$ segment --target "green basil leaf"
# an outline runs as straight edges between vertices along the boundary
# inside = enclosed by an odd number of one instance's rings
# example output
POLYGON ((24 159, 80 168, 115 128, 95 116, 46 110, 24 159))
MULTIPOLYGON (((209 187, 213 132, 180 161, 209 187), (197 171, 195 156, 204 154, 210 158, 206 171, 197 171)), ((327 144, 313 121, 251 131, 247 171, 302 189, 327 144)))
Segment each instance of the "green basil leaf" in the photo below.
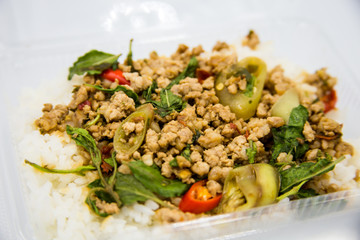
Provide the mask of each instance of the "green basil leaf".
POLYGON ((88 196, 85 201, 85 202, 95 214, 101 217, 106 217, 110 215, 106 213, 100 213, 100 211, 96 205, 96 200, 93 200, 89 197, 91 196, 88 196))
POLYGON ((289 190, 276 198, 277 201, 280 201, 285 198, 288 197, 298 194, 298 193, 303 185, 308 181, 306 180, 302 181, 304 182, 299 183, 299 184, 294 186, 289 190))
POLYGON ((94 125, 100 120, 101 114, 97 114, 97 115, 93 120, 89 121, 85 124, 82 126, 85 128, 87 128, 93 125, 94 125))
POLYGON ((190 161, 191 150, 190 149, 191 145, 189 144, 187 144, 187 145, 183 150, 180 155, 184 157, 188 160, 190 161))
POLYGON ((104 187, 100 179, 97 179, 87 185, 87 187, 91 189, 94 188, 100 187, 104 187))
MULTIPOLYGON (((191 162, 190 155, 191 155, 191 151, 190 149, 191 145, 189 143, 183 150, 180 154, 182 156, 187 159, 187 160, 191 162)), ((175 158, 169 162, 169 165, 172 167, 179 167, 178 163, 176 158, 175 158)))
POLYGON ((87 130, 80 128, 74 128, 69 125, 66 126, 66 131, 76 143, 78 145, 84 147, 86 151, 88 151, 95 166, 99 169, 102 162, 100 149, 98 149, 95 141, 92 136, 91 136, 87 130))
POLYGON ((117 61, 121 54, 117 55, 115 55, 103 52, 96 50, 92 50, 79 57, 77 60, 69 70, 68 80, 71 80, 74 74, 81 75, 87 73, 91 75, 98 74, 102 73, 105 69, 111 68, 113 64, 117 61))
POLYGON ((175 110, 175 111, 180 112, 185 108, 187 103, 183 101, 182 101, 181 97, 178 96, 174 94, 169 90, 165 89, 162 89, 160 93, 160 102, 158 101, 147 101, 150 102, 156 109, 156 113, 162 117, 166 116, 175 110))
POLYGON ((302 157, 308 149, 309 147, 307 143, 305 143, 305 139, 302 133, 304 125, 308 117, 308 111, 304 106, 300 105, 298 107, 294 108, 291 112, 288 125, 277 128, 272 128, 272 133, 274 141, 274 144, 272 148, 272 155, 271 162, 274 163, 281 152, 292 153, 295 159, 302 157))
POLYGON ((192 140, 192 143, 195 144, 197 143, 200 136, 202 135, 200 131, 196 129, 195 131, 195 135, 194 133, 192 140))
POLYGON ((157 82, 155 79, 152 83, 152 85, 148 87, 145 91, 144 90, 142 95, 144 99, 148 102, 151 102, 152 100, 151 96, 154 92, 155 94, 155 89, 159 88, 158 87, 157 82))
POLYGON ((248 97, 249 97, 249 98, 253 96, 253 92, 254 92, 253 90, 255 85, 256 79, 256 77, 252 75, 251 76, 250 78, 246 78, 247 82, 246 88, 243 94, 248 97))
POLYGON ((112 158, 110 157, 111 158, 107 158, 103 159, 104 161, 105 162, 111 166, 114 167, 115 166, 112 158))
POLYGON ((127 65, 130 66, 131 66, 131 72, 134 72, 135 71, 133 63, 132 54, 132 45, 133 39, 130 39, 129 47, 129 51, 127 55, 126 62, 127 65))
POLYGON ((77 174, 83 176, 84 176, 84 172, 88 171, 92 171, 97 169, 97 168, 91 165, 81 166, 74 169, 69 169, 65 170, 61 169, 49 169, 48 167, 44 166, 43 167, 35 163, 33 163, 27 160, 25 160, 25 163, 28 164, 36 169, 40 170, 40 171, 48 173, 65 174, 77 174))
POLYGON ((246 154, 248 157, 249 163, 255 163, 255 157, 257 152, 257 148, 255 143, 251 140, 249 142, 250 147, 246 149, 246 154))
POLYGON ((150 199, 162 205, 166 204, 157 197, 148 189, 144 187, 145 186, 141 184, 141 182, 136 179, 133 175, 129 175, 123 174, 118 172, 117 174, 116 172, 116 180, 114 188, 117 194, 119 195, 120 199, 124 205, 130 205, 136 202, 143 202, 149 199, 150 199))
POLYGON ((308 188, 310 189, 300 189, 296 195, 299 198, 306 198, 313 197, 319 195, 314 189, 308 188))
POLYGON ((328 156, 324 158, 318 158, 317 163, 311 162, 306 162, 299 164, 301 165, 291 167, 285 170, 279 172, 281 177, 281 183, 280 192, 285 193, 294 186, 304 181, 307 181, 316 176, 321 175, 334 169, 335 165, 345 159, 341 157, 333 161, 332 162, 332 157, 328 156))
POLYGON ((176 78, 172 80, 166 88, 166 89, 170 90, 173 85, 179 84, 179 82, 187 77, 189 77, 194 78, 196 75, 196 70, 198 67, 198 62, 196 58, 197 57, 192 57, 189 62, 187 66, 184 71, 179 74, 176 78))
POLYGON ((169 165, 172 167, 178 167, 179 166, 177 162, 176 158, 175 158, 169 162, 169 165))
POLYGON ((125 93, 126 95, 134 100, 136 106, 137 106, 141 105, 138 95, 133 91, 121 85, 119 85, 115 88, 111 89, 102 88, 104 87, 98 85, 84 84, 87 86, 92 87, 98 90, 111 94, 111 95, 115 93, 116 92, 121 91, 125 93))
POLYGON ((97 179, 87 185, 88 188, 96 190, 92 193, 94 194, 101 200, 103 200, 109 203, 114 202, 115 202, 113 198, 108 191, 105 190, 104 186, 101 181, 100 179, 97 179))
POLYGON ((299 128, 303 129, 304 125, 308 118, 308 112, 306 108, 302 105, 299 105, 292 110, 290 115, 289 120, 288 126, 298 127, 299 128))
POLYGON ((190 186, 177 180, 168 179, 162 176, 160 172, 153 168, 146 165, 141 161, 134 161, 127 164, 130 168, 136 179, 142 183, 146 188, 158 194, 163 197, 173 197, 180 196, 188 190, 189 187, 190 186))

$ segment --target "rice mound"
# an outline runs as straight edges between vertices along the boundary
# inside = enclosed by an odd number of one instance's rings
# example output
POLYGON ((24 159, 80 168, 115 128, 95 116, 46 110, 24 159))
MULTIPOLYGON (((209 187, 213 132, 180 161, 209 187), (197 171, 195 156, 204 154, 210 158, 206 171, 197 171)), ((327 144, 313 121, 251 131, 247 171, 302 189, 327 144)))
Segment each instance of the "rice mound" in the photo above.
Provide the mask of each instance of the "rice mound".
POLYGON ((158 204, 150 200, 146 201, 145 204, 135 204, 129 207, 123 207, 121 214, 103 219, 91 213, 84 202, 88 191, 87 185, 98 177, 95 172, 87 172, 83 177, 73 174, 47 174, 33 169, 24 163, 24 159, 53 168, 64 169, 72 169, 83 165, 84 159, 78 155, 76 145, 67 134, 47 134, 43 135, 32 125, 36 118, 40 117, 43 103, 48 102, 64 103, 70 101, 72 94, 64 95, 64 93, 71 93, 74 84, 79 82, 80 78, 69 82, 60 81, 54 86, 54 82, 46 84, 37 89, 28 89, 23 92, 21 102, 25 103, 19 108, 13 119, 14 138, 25 195, 25 200, 36 237, 40 239, 109 239, 119 237, 114 233, 121 233, 121 237, 127 231, 132 232, 151 224, 154 211, 158 208, 158 204), (47 93, 43 96, 39 93, 47 93), (52 99, 47 98, 52 95, 52 99))
MULTIPOLYGON (((47 102, 56 103, 68 103, 71 99, 71 92, 74 85, 81 83, 81 78, 74 78, 70 83, 62 78, 55 82, 48 82, 37 89, 27 89, 23 91, 21 102, 24 104, 18 108, 13 120, 14 140, 18 156, 18 162, 24 188, 26 204, 29 211, 31 223, 36 237, 40 239, 75 239, 79 240, 86 239, 93 239, 148 238, 147 233, 152 229, 143 227, 152 225, 152 218, 154 211, 159 208, 158 204, 150 200, 146 201, 145 204, 138 204, 122 207, 120 214, 113 215, 103 219, 92 213, 84 202, 88 191, 87 185, 98 177, 95 172, 87 172, 83 177, 73 174, 47 174, 36 170, 24 164, 24 159, 38 164, 61 169, 70 169, 83 165, 84 159, 76 154, 77 148, 75 142, 66 134, 41 135, 39 131, 34 127, 33 122, 42 115, 41 111, 43 104, 47 102)), ((336 165, 335 169, 320 179, 319 184, 329 184, 336 183, 346 189, 359 187, 355 180, 356 170, 360 168, 358 153, 352 159, 348 158, 344 161, 336 165)), ((284 68, 286 75, 293 79, 300 79, 304 71, 300 68, 285 61, 273 58, 272 45, 268 43, 262 43, 256 51, 251 50, 247 47, 235 46, 240 59, 250 55, 262 58, 271 68, 280 63, 284 68)), ((284 199, 280 204, 288 200, 284 199)))

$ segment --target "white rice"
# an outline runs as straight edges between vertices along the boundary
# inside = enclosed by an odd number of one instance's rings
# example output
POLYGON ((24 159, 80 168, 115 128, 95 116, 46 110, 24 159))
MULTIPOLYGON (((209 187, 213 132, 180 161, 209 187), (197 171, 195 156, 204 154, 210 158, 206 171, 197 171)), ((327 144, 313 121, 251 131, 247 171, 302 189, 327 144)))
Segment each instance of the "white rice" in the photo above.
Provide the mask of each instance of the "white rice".
MULTIPOLYGON (((88 191, 86 185, 98 177, 94 172, 87 172, 83 178, 73 174, 62 175, 42 173, 23 163, 25 159, 38 164, 61 169, 68 169, 83 165, 83 159, 76 155, 76 145, 66 134, 60 135, 41 135, 38 130, 34 128, 33 122, 42 115, 41 109, 44 103, 67 104, 71 99, 72 86, 80 83, 80 78, 76 78, 70 82, 60 78, 58 82, 47 83, 37 89, 25 89, 20 102, 25 103, 18 110, 14 119, 14 142, 16 143, 20 169, 24 186, 27 207, 29 211, 34 232, 38 239, 75 239, 79 240, 86 239, 138 239, 149 238, 146 232, 150 230, 143 227, 152 224, 152 217, 159 206, 154 202, 149 200, 142 204, 123 207, 120 214, 110 216, 104 219, 95 216, 84 202, 88 191)), ((281 63, 285 69, 285 75, 293 79, 300 79, 304 71, 298 67, 273 57, 272 46, 268 42, 260 45, 258 51, 253 51, 246 47, 236 46, 238 51, 239 59, 248 56, 257 56, 266 61, 269 69, 281 63)), ((356 187, 357 183, 353 180, 356 169, 360 167, 357 155, 356 158, 346 160, 338 164, 333 172, 329 173, 331 177, 327 184, 335 183, 350 188, 356 187)), ((284 204, 288 200, 285 200, 279 204, 284 204)), ((159 229, 151 229, 155 232, 159 229)))
POLYGON ((77 147, 67 134, 48 134, 42 135, 33 125, 34 120, 42 115, 41 109, 44 103, 67 104, 71 99, 73 85, 79 84, 80 77, 70 82, 62 80, 56 83, 46 84, 37 89, 27 89, 22 95, 21 102, 26 103, 22 105, 14 115, 14 141, 16 147, 25 194, 27 207, 30 213, 30 217, 36 237, 40 239, 115 239, 114 233, 120 233, 131 230, 137 230, 151 224, 154 211, 158 208, 158 204, 150 200, 146 201, 144 205, 140 204, 135 204, 129 207, 123 207, 121 214, 102 219, 94 215, 84 202, 88 192, 87 185, 98 177, 95 172, 89 172, 83 177, 73 174, 49 174, 40 172, 25 164, 24 159, 42 165, 46 165, 51 168, 70 169, 83 165, 83 157, 76 155, 77 147))

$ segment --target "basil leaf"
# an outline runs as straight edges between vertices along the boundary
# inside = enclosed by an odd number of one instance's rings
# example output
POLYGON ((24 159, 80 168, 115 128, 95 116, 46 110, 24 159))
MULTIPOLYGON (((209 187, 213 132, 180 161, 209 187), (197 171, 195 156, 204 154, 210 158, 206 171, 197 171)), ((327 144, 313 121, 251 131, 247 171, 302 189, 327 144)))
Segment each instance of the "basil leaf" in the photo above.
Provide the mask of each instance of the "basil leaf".
POLYGON ((183 79, 187 77, 195 77, 196 68, 198 67, 198 60, 193 56, 190 60, 188 65, 184 71, 180 74, 165 88, 160 91, 160 101, 153 101, 151 98, 151 94, 155 92, 157 84, 155 80, 152 85, 146 90, 143 92, 143 96, 146 101, 152 104, 156 109, 157 107, 156 113, 162 117, 166 116, 175 110, 179 112, 183 110, 186 106, 186 102, 183 102, 181 98, 170 91, 170 88, 174 85, 179 83, 183 79))
POLYGON ((294 108, 291 113, 289 119, 288 126, 291 126, 301 128, 301 130, 302 130, 308 118, 308 112, 306 108, 302 105, 298 105, 300 106, 294 108))
POLYGON ((102 87, 98 85, 84 84, 87 86, 92 87, 98 90, 111 94, 111 95, 115 93, 116 92, 121 91, 125 93, 126 95, 134 100, 136 106, 137 106, 141 105, 138 95, 133 91, 121 85, 119 85, 115 88, 111 89, 107 89, 102 87))
MULTIPOLYGON (((98 149, 95 141, 93 137, 89 134, 87 130, 80 128, 74 128, 68 125, 66 127, 66 131, 76 143, 78 145, 84 147, 86 151, 90 154, 92 161, 96 168, 98 172, 99 176, 99 186, 91 189, 86 199, 86 202, 93 211, 98 215, 103 217, 108 216, 108 214, 100 212, 96 205, 96 200, 93 199, 94 195, 100 199, 110 202, 115 202, 119 208, 122 204, 120 199, 116 192, 114 192, 113 188, 115 181, 116 176, 115 174, 117 170, 116 165, 114 165, 114 175, 110 177, 109 182, 107 180, 103 175, 101 169, 102 158, 100 150, 98 149)), ((112 155, 113 164, 115 164, 115 152, 112 155)), ((93 185, 95 184, 93 181, 93 185)))
POLYGON ((95 166, 99 169, 102 162, 101 157, 101 153, 99 149, 98 149, 95 141, 91 135, 89 134, 87 130, 80 128, 74 128, 68 125, 66 127, 66 131, 76 143, 78 145, 83 147, 88 151, 95 166))
POLYGON ((176 158, 175 158, 169 162, 169 165, 172 167, 179 167, 178 163, 177 162, 176 158))
POLYGON ((121 54, 117 55, 115 55, 103 52, 96 50, 92 50, 79 57, 77 60, 69 70, 68 80, 71 80, 74 74, 81 75, 87 73, 91 75, 98 74, 102 73, 105 69, 111 68, 113 64, 117 61, 121 54))
POLYGON ((274 163, 281 152, 292 153, 295 159, 299 158, 305 154, 309 147, 307 143, 305 143, 305 139, 302 133, 304 125, 308 117, 308 111, 304 106, 300 105, 298 107, 294 108, 291 112, 288 125, 277 128, 272 128, 272 133, 274 141, 274 144, 272 148, 272 155, 271 162, 274 163))
POLYGON ((253 96, 253 92, 254 92, 253 90, 255 85, 256 79, 256 77, 252 75, 251 74, 250 78, 246 77, 247 83, 246 88, 243 93, 245 96, 249 97, 249 98, 253 96))
POLYGON ((284 193, 276 198, 277 201, 281 201, 283 199, 287 197, 289 197, 293 195, 295 195, 299 192, 301 188, 307 181, 306 179, 305 181, 304 181, 299 184, 292 187, 292 189, 284 193))
POLYGON ((187 144, 187 145, 181 153, 180 155, 184 157, 188 160, 190 161, 190 157, 191 153, 190 146, 191 148, 190 144, 187 144))
POLYGON ((306 198, 313 197, 318 195, 314 189, 308 188, 310 189, 300 189, 296 195, 299 198, 306 198))
POLYGON ((130 205, 136 202, 143 202, 149 199, 150 199, 162 205, 166 204, 165 203, 155 196, 151 191, 144 187, 141 182, 136 179, 133 175, 129 175, 123 174, 118 172, 117 174, 116 172, 116 180, 114 188, 117 194, 119 195, 120 199, 124 205, 130 205))
POLYGON ((144 99, 148 102, 151 102, 152 100, 151 96, 154 92, 155 94, 155 89, 157 89, 158 88, 156 80, 155 79, 152 83, 152 85, 145 90, 142 95, 144 99))
POLYGON ((96 190, 93 193, 101 200, 103 200, 109 203, 114 202, 115 202, 113 198, 105 189, 100 179, 97 179, 87 185, 88 188, 96 190))
POLYGON ((166 88, 166 89, 170 90, 173 85, 179 84, 179 83, 181 80, 187 78, 185 77, 190 77, 194 78, 196 75, 196 70, 198 67, 198 62, 196 58, 197 57, 192 57, 189 62, 187 66, 184 71, 179 74, 176 78, 172 80, 166 88))
POLYGON ((169 90, 165 89, 162 89, 160 93, 160 101, 155 101, 151 100, 147 102, 149 102, 156 108, 157 108, 155 112, 162 117, 166 116, 175 110, 175 111, 180 112, 185 108, 187 103, 183 101, 182 101, 181 97, 178 96, 174 94, 169 90))
POLYGON ((312 162, 304 162, 297 166, 291 167, 285 170, 279 172, 281 177, 281 183, 280 192, 283 193, 287 191, 296 185, 304 181, 307 181, 313 177, 321 175, 334 169, 335 165, 340 162, 345 158, 341 157, 333 161, 332 162, 332 157, 328 156, 324 158, 318 158, 318 161, 316 163, 312 162))
POLYGON ((101 114, 97 114, 97 115, 93 120, 89 121, 85 124, 83 126, 84 128, 88 128, 93 125, 94 125, 100 120, 101 114))
POLYGON ((100 179, 97 179, 87 185, 87 187, 91 189, 93 188, 104 187, 100 179))
POLYGON ((49 168, 45 166, 43 167, 35 163, 33 163, 25 159, 25 163, 28 164, 36 169, 40 170, 40 171, 48 173, 65 174, 77 174, 82 176, 86 175, 83 172, 96 170, 96 167, 95 167, 91 165, 81 166, 74 169, 62 170, 64 169, 49 169, 49 168))
MULTIPOLYGON (((191 162, 190 155, 191 155, 190 144, 188 144, 183 150, 180 155, 187 159, 187 160, 191 162)), ((175 158, 169 162, 169 165, 172 167, 179 167, 178 163, 176 158, 175 158)))
POLYGON ((134 72, 135 70, 133 65, 132 52, 132 45, 133 39, 130 39, 129 47, 129 51, 127 55, 126 62, 127 65, 130 66, 131 66, 131 72, 134 72))
POLYGON ((93 212, 97 215, 101 217, 106 217, 110 215, 106 213, 100 213, 100 211, 96 205, 96 200, 93 200, 89 197, 91 196, 88 196, 85 201, 86 205, 87 203, 88 205, 93 212))
POLYGON ((195 132, 194 136, 193 134, 192 142, 193 144, 197 143, 200 136, 202 135, 200 131, 196 129, 195 132))
POLYGON ((102 159, 105 161, 103 162, 105 162, 111 166, 112 167, 116 166, 115 165, 113 161, 113 158, 111 157, 109 158, 102 159))
POLYGON ((180 196, 188 190, 189 185, 185 184, 178 180, 167 179, 161 175, 160 171, 146 165, 141 161, 134 161, 127 164, 130 168, 136 179, 142 183, 146 188, 158 194, 163 197, 173 197, 180 196))
POLYGON ((255 143, 251 140, 249 142, 250 147, 246 149, 246 154, 248 157, 249 163, 254 163, 255 161, 255 157, 257 152, 257 148, 255 143))

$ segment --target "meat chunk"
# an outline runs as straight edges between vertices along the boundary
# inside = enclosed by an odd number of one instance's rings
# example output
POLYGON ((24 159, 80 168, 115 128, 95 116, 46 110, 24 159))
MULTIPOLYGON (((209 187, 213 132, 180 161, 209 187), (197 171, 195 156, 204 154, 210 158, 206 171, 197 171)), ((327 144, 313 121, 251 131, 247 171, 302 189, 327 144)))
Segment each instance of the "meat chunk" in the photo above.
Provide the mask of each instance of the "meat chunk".
POLYGON ((106 213, 112 215, 110 214, 115 214, 119 212, 119 209, 116 203, 107 203, 107 202, 103 200, 98 200, 100 199, 96 198, 96 203, 95 201, 96 206, 99 210, 100 213, 106 213))
POLYGON ((250 134, 248 137, 249 140, 257 141, 259 139, 264 137, 270 133, 270 127, 268 123, 267 119, 251 118, 247 126, 249 130, 250 134))
POLYGON ((203 176, 209 173, 210 168, 209 164, 205 162, 203 162, 199 161, 195 163, 191 168, 192 172, 193 172, 201 177, 202 176, 203 176))
POLYGON ((222 193, 222 188, 221 184, 220 184, 217 182, 213 180, 210 180, 206 182, 206 186, 211 195, 214 197, 220 193, 222 193))
POLYGON ((140 75, 136 72, 134 73, 123 73, 124 77, 128 80, 129 80, 131 84, 130 85, 133 90, 137 93, 148 88, 152 83, 152 78, 148 76, 138 76, 140 75))
POLYGON ((190 220, 193 219, 195 219, 196 216, 194 214, 186 212, 187 213, 185 213, 178 209, 162 208, 155 212, 155 220, 156 220, 162 223, 172 223, 190 220))
POLYGON ((126 117, 134 111, 135 111, 135 104, 133 99, 128 97, 125 93, 124 93, 120 91, 118 92, 117 92, 111 97, 110 102, 104 102, 102 106, 100 107, 99 112, 100 113, 104 116, 107 122, 117 121, 122 119, 126 117))
POLYGON ((213 105, 209 105, 207 108, 206 106, 206 112, 204 116, 203 116, 205 120, 212 123, 215 127, 219 126, 222 122, 228 123, 234 121, 236 118, 235 114, 231 112, 229 106, 225 106, 221 104, 217 104, 213 105))
POLYGON ((248 160, 248 157, 246 153, 246 149, 249 148, 249 145, 245 136, 241 135, 236 137, 228 144, 227 148, 228 152, 232 157, 233 160, 248 160))
POLYGON ((103 138, 105 137, 111 139, 114 137, 116 131, 120 125, 120 123, 118 122, 111 122, 113 123, 109 123, 104 126, 101 127, 101 137, 103 138))
POLYGON ((234 163, 234 160, 228 158, 227 154, 223 145, 218 145, 215 147, 211 148, 204 151, 204 161, 208 163, 211 167, 219 166, 226 167, 233 167, 234 163))
POLYGON ((179 84, 174 85, 171 89, 171 91, 175 94, 182 96, 186 100, 192 98, 192 99, 200 97, 203 90, 202 86, 199 82, 197 78, 193 78, 187 77, 179 82, 179 84))
POLYGON ((186 144, 190 144, 192 139, 193 133, 189 128, 184 126, 184 125, 177 121, 171 121, 164 126, 161 132, 160 138, 158 142, 160 147, 165 148, 170 145, 172 146, 176 146, 179 150, 183 149, 186 145, 186 144))
POLYGON ((208 65, 212 67, 212 70, 214 74, 217 74, 224 70, 229 66, 237 62, 237 56, 235 52, 233 52, 229 51, 231 49, 227 49, 224 51, 228 51, 230 52, 227 54, 213 54, 210 58, 208 62, 208 65))
POLYGON ((79 106, 78 105, 82 103, 88 99, 88 94, 87 87, 85 85, 81 85, 78 90, 77 90, 73 96, 72 101, 68 104, 69 109, 75 109, 79 106))
POLYGON ((207 89, 210 90, 214 88, 215 80, 216 79, 212 76, 211 76, 207 78, 203 81, 202 85, 203 89, 207 89))
POLYGON ((311 126, 308 121, 306 121, 304 126, 303 133, 305 137, 305 138, 308 142, 312 142, 315 138, 315 132, 311 127, 311 126))
POLYGON ((208 105, 212 104, 216 104, 220 102, 219 101, 218 97, 217 97, 214 89, 210 90, 203 91, 200 97, 195 99, 196 104, 197 108, 197 114, 200 114, 198 115, 203 116, 205 113, 205 109, 208 105))
POLYGON ((223 139, 223 136, 212 129, 210 128, 204 131, 204 135, 200 136, 198 140, 199 144, 203 147, 208 149, 216 146, 222 143, 223 139))
POLYGON ((191 161, 196 163, 197 162, 201 162, 202 160, 202 155, 198 152, 199 151, 193 150, 191 153, 190 157, 191 161))
POLYGON ((279 117, 268 117, 267 119, 267 123, 272 127, 273 127, 277 128, 282 126, 285 125, 285 120, 284 122, 283 118, 279 117))
POLYGON ((158 87, 161 88, 165 88, 169 85, 171 81, 167 78, 163 77, 160 77, 156 79, 158 87))
POLYGON ((229 45, 225 42, 219 41, 217 41, 212 50, 213 51, 220 51, 224 49, 226 50, 229 49, 229 45))
POLYGON ((247 46, 253 50, 255 50, 258 45, 260 42, 258 35, 252 30, 250 30, 247 36, 243 39, 242 44, 243 46, 247 46))
POLYGON ((213 180, 219 182, 224 182, 225 179, 229 173, 229 171, 233 168, 229 167, 223 167, 215 166, 215 167, 211 169, 208 175, 208 180, 213 180))
POLYGON ((285 93, 285 91, 286 91, 292 87, 294 87, 294 85, 291 81, 291 80, 285 77, 283 68, 279 65, 278 65, 272 69, 269 73, 269 76, 265 84, 266 84, 266 86, 277 94, 281 95, 285 93))
POLYGON ((341 143, 340 141, 340 143, 336 145, 335 149, 336 151, 336 155, 335 155, 337 158, 341 156, 349 154, 350 155, 354 155, 354 149, 352 145, 348 143, 342 141, 341 143))
POLYGON ((321 68, 323 69, 318 70, 313 74, 308 75, 304 81, 305 83, 309 83, 311 86, 315 86, 317 89, 316 95, 320 98, 327 94, 331 89, 333 89, 337 82, 336 78, 329 75, 326 68, 321 68))
POLYGON ((134 68, 139 71, 141 76, 147 76, 153 78, 151 79, 156 79, 160 77, 164 77, 170 79, 172 79, 179 75, 178 74, 182 72, 186 66, 186 62, 185 64, 182 60, 175 59, 171 59, 166 57, 153 56, 152 58, 144 60, 145 59, 140 59, 136 61, 134 61, 134 68))
POLYGON ((46 133, 58 130, 59 129, 63 130, 64 126, 61 126, 61 124, 69 112, 68 108, 64 105, 56 105, 54 109, 51 104, 45 104, 43 110, 43 116, 36 120, 35 124, 39 129, 41 133, 46 133))
POLYGON ((151 152, 155 152, 159 151, 160 147, 158 143, 159 138, 159 134, 154 131, 155 130, 149 129, 148 130, 146 136, 145 145, 151 152))
POLYGON ((177 117, 177 119, 180 123, 189 128, 194 132, 198 131, 208 126, 208 122, 205 120, 201 118, 198 118, 194 107, 188 105, 183 111, 181 111, 177 117))
POLYGON ((317 130, 320 134, 324 134, 326 136, 334 136, 339 133, 341 133, 342 128, 342 124, 340 124, 334 120, 331 119, 326 117, 322 117, 319 122, 317 130))

